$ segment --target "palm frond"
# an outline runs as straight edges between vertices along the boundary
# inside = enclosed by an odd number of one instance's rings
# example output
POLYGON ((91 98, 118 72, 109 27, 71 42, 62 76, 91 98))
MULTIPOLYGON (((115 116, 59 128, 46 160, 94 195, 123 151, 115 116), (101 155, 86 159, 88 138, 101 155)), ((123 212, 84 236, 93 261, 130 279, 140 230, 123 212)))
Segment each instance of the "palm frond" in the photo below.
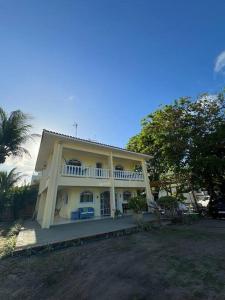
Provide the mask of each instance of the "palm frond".
POLYGON ((32 127, 30 123, 31 118, 29 115, 25 114, 19 110, 12 111, 8 118, 4 110, 0 107, 0 163, 3 163, 5 161, 6 157, 11 155, 15 156, 19 155, 20 156, 24 154, 29 155, 29 153, 22 145, 32 138, 32 135, 30 135, 30 131, 32 127))

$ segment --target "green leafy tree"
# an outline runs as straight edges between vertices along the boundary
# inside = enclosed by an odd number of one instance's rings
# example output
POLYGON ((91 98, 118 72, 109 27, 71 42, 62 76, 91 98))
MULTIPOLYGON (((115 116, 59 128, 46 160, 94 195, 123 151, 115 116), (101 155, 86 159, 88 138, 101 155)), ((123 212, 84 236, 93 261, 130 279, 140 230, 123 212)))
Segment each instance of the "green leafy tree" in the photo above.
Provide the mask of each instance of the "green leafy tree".
POLYGON ((220 93, 213 96, 205 94, 199 96, 195 101, 187 97, 176 100, 173 104, 162 107, 142 120, 142 128, 139 134, 131 138, 127 146, 128 149, 153 155, 149 169, 151 180, 160 180, 173 177, 175 183, 179 183, 187 187, 192 191, 196 188, 206 188, 211 195, 211 199, 215 199, 218 190, 225 195, 225 106, 224 93, 220 93))
POLYGON ((4 163, 7 157, 12 155, 15 156, 20 156, 24 154, 29 154, 28 150, 21 146, 32 136, 29 134, 31 127, 29 123, 29 116, 18 110, 14 111, 8 116, 4 110, 0 106, 0 163, 4 163))

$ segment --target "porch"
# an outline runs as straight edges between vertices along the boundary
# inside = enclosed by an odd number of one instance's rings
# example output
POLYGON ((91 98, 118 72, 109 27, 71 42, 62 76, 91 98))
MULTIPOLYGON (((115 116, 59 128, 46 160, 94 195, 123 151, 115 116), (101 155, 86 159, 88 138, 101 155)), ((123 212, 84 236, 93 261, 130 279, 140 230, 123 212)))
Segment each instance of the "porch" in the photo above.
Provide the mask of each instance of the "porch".
MULTIPOLYGON (((92 220, 99 220, 111 217, 112 215, 112 206, 110 193, 110 189, 106 187, 59 187, 58 190, 53 222, 52 221, 52 225, 86 222, 92 220)), ((115 188, 115 209, 121 214, 126 215, 130 213, 128 206, 128 199, 137 195, 137 189, 133 188, 115 188)))
MULTIPOLYGON (((56 244, 71 241, 75 242, 76 240, 83 239, 87 239, 100 237, 111 233, 123 230, 134 229, 138 227, 134 220, 132 216, 125 216, 120 218, 116 219, 109 218, 97 220, 91 220, 84 222, 73 223, 56 226, 52 226, 48 229, 41 229, 40 225, 35 221, 25 221, 22 229, 19 234, 17 238, 16 245, 16 251, 33 248, 56 244)), ((143 217, 145 222, 155 221, 155 216, 149 213, 145 213, 143 217)))

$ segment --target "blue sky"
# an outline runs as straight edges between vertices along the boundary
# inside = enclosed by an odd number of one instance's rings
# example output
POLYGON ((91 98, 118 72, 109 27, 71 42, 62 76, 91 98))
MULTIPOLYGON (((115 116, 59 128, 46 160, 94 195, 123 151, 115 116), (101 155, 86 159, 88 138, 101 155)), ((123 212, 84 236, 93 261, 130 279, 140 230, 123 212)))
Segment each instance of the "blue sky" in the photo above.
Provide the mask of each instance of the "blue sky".
MULTIPOLYGON (((206 91, 213 93, 225 86, 225 22, 225 0, 210 1, 204 0, 190 1, 110 0, 85 0, 79 1, 59 0, 25 0, 0 0, 0 105, 8 112, 19 108, 33 116, 34 132, 39 132, 44 128, 74 135, 75 131, 72 123, 78 122, 78 137, 89 138, 119 146, 125 146, 129 138, 140 130, 140 119, 163 104, 168 103, 181 96, 193 96, 206 91)), ((38 142, 31 151, 38 148, 38 142)), ((15 163, 10 161, 7 167, 15 163)), ((29 162, 31 170, 33 165, 29 162)))

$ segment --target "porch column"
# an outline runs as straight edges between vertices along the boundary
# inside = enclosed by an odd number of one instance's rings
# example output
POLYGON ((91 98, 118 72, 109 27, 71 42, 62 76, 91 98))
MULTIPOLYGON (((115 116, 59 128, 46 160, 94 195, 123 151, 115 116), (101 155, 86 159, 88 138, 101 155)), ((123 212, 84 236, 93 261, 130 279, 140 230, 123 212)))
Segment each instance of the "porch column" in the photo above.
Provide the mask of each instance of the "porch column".
POLYGON ((142 170, 144 178, 145 183, 146 197, 147 203, 149 206, 150 202, 154 200, 151 190, 150 186, 150 182, 148 176, 146 164, 146 161, 143 160, 141 163, 142 167, 142 170))
POLYGON ((50 170, 49 175, 50 173, 49 179, 47 193, 45 203, 44 211, 43 215, 42 224, 41 223, 42 228, 49 228, 50 226, 53 222, 54 218, 54 214, 56 202, 57 193, 58 185, 58 178, 60 170, 61 165, 62 149, 62 145, 59 143, 55 143, 52 157, 50 170))
POLYGON ((114 179, 113 158, 112 153, 111 151, 109 158, 110 177, 110 201, 111 213, 111 217, 113 217, 114 219, 115 211, 115 190, 114 179))

